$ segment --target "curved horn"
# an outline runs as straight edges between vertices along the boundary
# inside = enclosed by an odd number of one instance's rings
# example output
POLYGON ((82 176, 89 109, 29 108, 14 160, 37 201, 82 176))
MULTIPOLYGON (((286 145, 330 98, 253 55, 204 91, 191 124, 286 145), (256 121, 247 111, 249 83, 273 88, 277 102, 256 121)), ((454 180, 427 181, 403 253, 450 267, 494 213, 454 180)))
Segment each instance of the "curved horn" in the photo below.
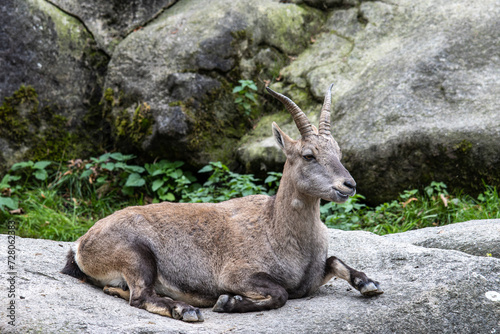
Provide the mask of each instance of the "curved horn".
POLYGON ((274 91, 268 87, 266 87, 267 91, 274 97, 284 104, 286 108, 291 114, 300 133, 303 138, 312 135, 314 132, 312 126, 304 113, 292 100, 285 96, 281 94, 274 91))
POLYGON ((329 87, 326 93, 323 106, 321 110, 320 120, 319 125, 319 134, 322 135, 327 136, 331 136, 330 116, 331 102, 331 90, 333 86, 333 82, 329 87))

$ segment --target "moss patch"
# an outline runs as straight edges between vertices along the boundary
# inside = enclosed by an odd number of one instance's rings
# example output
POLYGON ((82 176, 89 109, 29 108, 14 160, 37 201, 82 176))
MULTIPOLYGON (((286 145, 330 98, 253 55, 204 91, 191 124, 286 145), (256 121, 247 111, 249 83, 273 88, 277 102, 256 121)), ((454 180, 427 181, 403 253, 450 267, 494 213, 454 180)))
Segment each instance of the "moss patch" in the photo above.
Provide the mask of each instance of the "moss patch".
POLYGON ((139 147, 143 140, 152 133, 153 118, 152 118, 150 106, 145 102, 138 103, 131 117, 125 110, 114 120, 115 133, 118 141, 124 139, 132 143, 135 147, 139 147))
POLYGON ((131 152, 136 153, 141 150, 142 143, 152 132, 154 121, 151 111, 151 107, 147 102, 141 101, 135 103, 126 109, 124 100, 128 100, 122 92, 116 92, 111 88, 107 88, 104 93, 101 101, 102 111, 102 118, 107 120, 111 127, 110 130, 116 144, 123 152, 131 152), (114 116, 110 116, 113 112, 114 116))
POLYGON ((86 157, 96 151, 95 140, 87 124, 77 129, 71 129, 66 118, 58 114, 50 107, 41 108, 38 99, 38 95, 33 87, 27 86, 22 86, 11 96, 5 98, 0 110, 0 138, 5 142, 6 148, 0 158, 0 171, 4 171, 14 162, 22 160, 30 160, 37 161, 42 160, 63 161, 76 157, 86 157), (16 157, 9 156, 10 153, 16 157))
POLYGON ((28 139, 30 131, 30 120, 32 121, 38 119, 36 117, 39 105, 38 96, 32 87, 29 87, 23 86, 10 97, 6 97, 0 109, 0 137, 12 142, 23 143, 28 139))
POLYGON ((80 156, 85 151, 83 142, 77 134, 68 131, 68 122, 65 117, 55 114, 48 108, 41 111, 40 116, 42 118, 41 123, 44 125, 40 132, 34 134, 34 141, 30 144, 34 145, 29 150, 27 154, 30 160, 38 161, 43 160, 64 161, 69 159, 74 156, 80 156))
POLYGON ((266 18, 267 27, 266 28, 269 32, 266 39, 268 44, 280 49, 287 54, 298 54, 308 46, 310 41, 308 37, 318 31, 322 23, 327 16, 320 11, 315 9, 293 5, 280 5, 274 6, 269 6, 264 14, 266 18))
POLYGON ((230 93, 231 91, 227 83, 221 88, 213 91, 206 95, 202 103, 199 104, 191 100, 186 101, 182 107, 183 110, 189 118, 192 128, 191 132, 188 136, 188 150, 195 152, 199 152, 199 162, 203 165, 211 161, 220 161, 227 165, 232 165, 234 162, 234 154, 237 143, 247 130, 250 123, 247 117, 243 116, 234 103, 234 96, 230 93))
POLYGON ((467 140, 464 139, 459 143, 454 146, 454 149, 464 154, 465 154, 469 153, 473 146, 471 142, 467 140))

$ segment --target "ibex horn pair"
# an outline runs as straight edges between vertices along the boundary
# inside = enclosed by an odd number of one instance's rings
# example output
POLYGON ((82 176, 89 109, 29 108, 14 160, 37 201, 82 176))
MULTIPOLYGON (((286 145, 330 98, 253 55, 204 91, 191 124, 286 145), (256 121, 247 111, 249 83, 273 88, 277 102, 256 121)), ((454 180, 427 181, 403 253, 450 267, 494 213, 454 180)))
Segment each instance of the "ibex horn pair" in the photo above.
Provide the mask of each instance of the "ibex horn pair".
MULTIPOLYGON (((284 104, 286 108, 291 114, 302 137, 305 138, 315 133, 314 132, 311 124, 305 114, 292 100, 285 96, 270 89, 272 88, 266 87, 267 91, 274 97, 284 104)), ((334 84, 331 84, 327 90, 321 112, 319 126, 318 130, 320 135, 331 136, 330 123, 331 94, 331 90, 334 84)))

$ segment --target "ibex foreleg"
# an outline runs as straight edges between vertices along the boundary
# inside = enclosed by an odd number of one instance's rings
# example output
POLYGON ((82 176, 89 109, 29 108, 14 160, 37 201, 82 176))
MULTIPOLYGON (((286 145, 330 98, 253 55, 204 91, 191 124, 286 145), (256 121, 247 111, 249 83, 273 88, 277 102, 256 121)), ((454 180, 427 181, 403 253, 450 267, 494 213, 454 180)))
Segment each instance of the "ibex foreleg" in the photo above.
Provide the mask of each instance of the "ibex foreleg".
POLYGON ((242 281, 234 280, 234 285, 228 288, 232 294, 224 294, 220 296, 216 304, 212 309, 216 312, 237 312, 235 313, 258 311, 280 308, 285 304, 288 299, 288 292, 269 275, 262 272, 251 274, 248 279, 242 281))
POLYGON ((362 295, 367 296, 374 296, 384 293, 380 287, 379 283, 367 277, 367 275, 348 266, 342 261, 334 256, 328 258, 326 262, 324 283, 328 282, 333 276, 338 277, 345 280, 352 286, 359 291, 362 295))

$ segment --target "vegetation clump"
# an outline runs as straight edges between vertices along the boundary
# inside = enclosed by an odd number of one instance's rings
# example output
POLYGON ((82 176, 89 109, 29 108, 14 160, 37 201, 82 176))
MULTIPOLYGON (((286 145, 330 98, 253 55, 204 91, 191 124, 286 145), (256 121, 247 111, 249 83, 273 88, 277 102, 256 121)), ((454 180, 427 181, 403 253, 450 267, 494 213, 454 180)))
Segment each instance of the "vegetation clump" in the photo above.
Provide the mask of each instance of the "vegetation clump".
POLYGON ((114 123, 116 132, 117 140, 126 140, 130 142, 135 146, 139 147, 144 139, 152 133, 153 119, 151 113, 151 108, 147 102, 141 102, 143 103, 138 103, 131 117, 125 111, 117 117, 114 123))
POLYGON ((414 189, 405 191, 395 200, 389 201, 375 207, 369 207, 363 204, 364 196, 358 194, 351 198, 346 203, 340 204, 327 203, 321 207, 322 218, 328 226, 345 230, 367 230, 381 235, 385 234, 403 232, 414 229, 437 226, 477 219, 487 219, 500 218, 500 201, 498 188, 485 185, 482 193, 477 198, 461 193, 454 195, 448 193, 447 187, 443 182, 433 182, 422 190, 414 189))
POLYGON ((253 80, 239 80, 239 85, 235 87, 232 92, 236 95, 235 103, 248 118, 252 115, 252 110, 258 103, 256 96, 257 87, 253 80))

